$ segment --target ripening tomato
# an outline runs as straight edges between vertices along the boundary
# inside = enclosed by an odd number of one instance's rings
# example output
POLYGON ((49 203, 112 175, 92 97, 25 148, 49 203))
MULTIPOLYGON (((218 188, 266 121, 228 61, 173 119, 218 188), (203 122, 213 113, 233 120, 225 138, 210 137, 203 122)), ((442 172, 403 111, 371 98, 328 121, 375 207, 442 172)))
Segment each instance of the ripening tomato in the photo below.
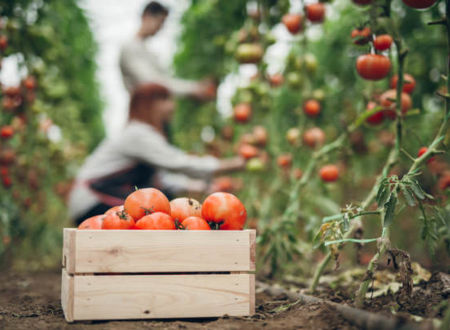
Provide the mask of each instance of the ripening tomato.
POLYGON ((325 182, 333 182, 337 180, 339 176, 339 170, 337 166, 332 164, 328 165, 326 165, 321 168, 319 172, 321 179, 325 182))
POLYGON ((314 148, 323 145, 326 139, 325 134, 322 129, 321 129, 317 127, 313 127, 305 131, 303 135, 303 140, 304 144, 305 144, 311 148, 314 148))
POLYGON ((186 218, 191 217, 201 217, 201 204, 196 200, 191 198, 187 198, 183 197, 184 198, 177 198, 171 201, 170 200, 171 215, 174 220, 182 223, 186 218))
MULTIPOLYGON (((424 146, 425 147, 421 147, 418 152, 417 157, 419 158, 425 153, 428 151, 428 148, 424 146)), ((427 162, 428 163, 430 163, 436 159, 435 157, 431 157, 427 162)))
POLYGON ((257 63, 261 60, 264 55, 264 50, 260 44, 256 43, 245 43, 241 44, 237 47, 235 56, 237 60, 241 63, 257 63))
POLYGON ((254 143, 262 147, 264 147, 267 143, 268 138, 268 134, 266 128, 263 126, 255 126, 253 129, 253 133, 254 143))
POLYGON ((252 113, 252 108, 250 104, 248 103, 240 103, 235 106, 233 110, 234 110, 234 118, 236 122, 243 123, 247 122, 250 118, 252 113))
POLYGON ((120 206, 116 206, 112 207, 105 212, 104 214, 107 215, 111 214, 115 212, 119 212, 124 210, 124 206, 122 205, 118 205, 120 206))
MULTIPOLYGON (((396 115, 395 110, 395 104, 394 100, 396 99, 396 90, 390 89, 382 94, 380 97, 380 104, 385 108, 384 115, 391 119, 395 119, 396 115)), ((412 101, 410 96, 406 93, 402 92, 401 97, 401 111, 404 115, 412 106, 412 101)))
POLYGON ((244 158, 245 159, 250 159, 258 156, 259 152, 259 149, 249 144, 242 144, 239 148, 238 152, 240 156, 244 158))
POLYGON ((114 212, 109 214, 104 217, 102 225, 102 229, 132 229, 135 225, 135 221, 131 215, 124 211, 117 211, 119 212, 114 212))
POLYGON ((36 80, 33 76, 29 76, 25 78, 23 82, 24 87, 29 90, 32 90, 36 88, 36 80))
POLYGON ((202 210, 202 217, 210 224, 213 229, 218 227, 219 229, 226 230, 242 230, 244 226, 247 217, 247 213, 245 208, 241 201, 237 197, 232 194, 223 192, 217 192, 208 196, 203 203, 202 210))
POLYGON ((299 128, 295 127, 288 129, 288 130, 286 134, 286 138, 289 144, 293 145, 294 146, 298 145, 300 136, 300 132, 299 128))
POLYGON ((103 220, 105 217, 105 215, 98 215, 89 218, 83 221, 78 227, 79 230, 97 230, 102 229, 103 220))
POLYGON ((182 225, 183 229, 188 230, 211 230, 211 229, 208 223, 202 218, 198 216, 192 216, 188 217, 183 221, 181 225, 182 225))
MULTIPOLYGON (((377 125, 381 124, 384 120, 384 114, 383 110, 380 110, 367 118, 366 121, 368 123, 371 125, 377 125)), ((371 101, 367 104, 366 110, 369 111, 373 109, 378 106, 375 102, 371 101)))
POLYGON ((419 9, 423 9, 431 7, 437 1, 435 0, 402 0, 406 5, 412 8, 419 9))
POLYGON ((282 74, 281 73, 277 73, 270 76, 269 77, 270 84, 274 87, 277 87, 283 84, 284 80, 284 78, 282 74))
POLYGON ((232 178, 227 176, 223 176, 221 177, 215 178, 212 185, 212 191, 219 192, 230 192, 234 190, 234 186, 232 178))
POLYGON ((0 133, 1 138, 6 139, 7 139, 11 138, 14 134, 14 130, 12 126, 10 125, 6 125, 2 127, 1 126, 0 133))
MULTIPOLYGON (((415 79, 410 74, 406 74, 406 72, 403 76, 403 92, 410 94, 412 93, 415 87, 416 83, 415 79)), ((390 87, 393 89, 396 89, 397 84, 398 80, 398 75, 394 75, 391 79, 390 83, 390 87)))
POLYGON ((364 45, 368 43, 371 39, 371 32, 370 28, 366 27, 362 28, 364 29, 354 29, 351 33, 351 38, 354 39, 353 43, 359 45, 364 45))
POLYGON ((285 169, 289 168, 292 164, 292 156, 290 153, 286 153, 286 154, 279 155, 277 158, 277 162, 278 166, 285 169))
POLYGON ((6 165, 6 166, 10 165, 14 163, 16 159, 16 154, 14 150, 9 148, 1 150, 0 151, 0 164, 2 165, 6 165))
POLYGON ((162 192, 157 189, 153 188, 143 188, 135 191, 129 195, 126 199, 124 203, 124 208, 136 221, 143 217, 144 215, 155 212, 162 212, 170 215, 170 203, 166 196, 162 192))
POLYGON ((0 176, 8 176, 9 174, 9 168, 5 166, 0 166, 0 176))
POLYGON ((5 51, 8 46, 8 40, 7 36, 3 35, 0 35, 0 51, 5 51))
POLYGON ((293 173, 292 173, 294 178, 298 180, 302 178, 301 177, 303 176, 303 173, 301 169, 297 168, 296 167, 293 171, 293 173))
POLYGON ((379 80, 385 78, 388 74, 390 70, 391 63, 388 57, 382 55, 376 54, 366 54, 364 55, 360 55, 357 59, 356 63, 356 67, 357 71, 362 78, 369 80, 379 80))
POLYGON ((286 27, 288 31, 292 34, 296 34, 300 31, 302 30, 303 17, 299 14, 295 14, 291 13, 292 14, 287 14, 282 17, 282 22, 286 27))
POLYGON ((389 49, 391 47, 393 40, 391 36, 387 34, 383 34, 383 35, 376 36, 373 42, 374 46, 375 49, 381 51, 389 49))
POLYGON ((320 114, 321 108, 321 106, 319 102, 313 99, 310 99, 305 102, 303 106, 304 113, 311 117, 316 117, 320 114))
POLYGON ((311 22, 322 22, 324 18, 325 14, 325 6, 324 4, 319 2, 319 3, 310 4, 305 6, 306 16, 311 22))
POLYGON ((165 213, 160 212, 156 212, 145 216, 136 222, 135 229, 158 230, 176 230, 175 220, 169 215, 165 213))

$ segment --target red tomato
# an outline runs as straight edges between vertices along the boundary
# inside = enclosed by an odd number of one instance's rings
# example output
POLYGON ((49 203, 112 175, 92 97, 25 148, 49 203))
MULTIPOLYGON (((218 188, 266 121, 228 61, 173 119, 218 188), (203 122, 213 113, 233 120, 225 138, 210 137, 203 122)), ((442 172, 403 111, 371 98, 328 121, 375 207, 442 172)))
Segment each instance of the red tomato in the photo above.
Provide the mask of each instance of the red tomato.
MULTIPOLYGON (((396 98, 396 90, 392 89, 390 89, 382 94, 380 97, 380 104, 385 108, 384 115, 391 119, 395 119, 396 116, 395 111, 395 102, 391 101, 391 99, 395 100, 396 98)), ((412 106, 412 101, 409 95, 403 92, 402 91, 401 98, 401 110, 402 114, 405 114, 412 106)))
POLYGON ((156 212, 145 216, 138 220, 135 226, 135 229, 158 230, 175 230, 176 228, 174 219, 169 215, 165 213, 160 212, 156 212))
POLYGON ((3 92, 6 96, 13 97, 19 96, 21 92, 19 86, 9 86, 4 89, 3 92))
POLYGON ((32 90, 36 88, 36 79, 32 76, 28 76, 28 77, 24 79, 23 84, 27 90, 32 90))
POLYGON ((253 129, 253 133, 254 143, 262 147, 264 147, 267 143, 268 138, 268 134, 266 128, 262 126, 255 126, 253 129))
POLYGON ((385 78, 388 74, 390 70, 391 63, 388 57, 382 55, 376 54, 366 54, 358 57, 356 63, 356 67, 357 71, 362 78, 369 80, 379 80, 385 78))
POLYGON ((4 35, 0 35, 0 51, 4 51, 8 46, 8 38, 4 35))
POLYGON ((168 199, 162 192, 157 189, 153 188, 146 188, 137 190, 129 195, 126 199, 124 203, 124 207, 127 212, 137 221, 145 215, 149 213, 156 212, 162 212, 170 215, 170 204, 168 199))
POLYGON ((237 104, 234 108, 234 118, 236 122, 243 123, 249 121, 252 113, 252 108, 250 104, 246 103, 239 103, 241 104, 237 104))
POLYGON ((14 134, 14 130, 12 126, 10 125, 6 125, 2 127, 1 127, 0 131, 0 135, 3 139, 7 139, 11 138, 14 134))
MULTIPOLYGON (((366 119, 367 123, 371 124, 372 125, 377 125, 381 124, 384 120, 384 113, 381 109, 381 111, 379 111, 370 116, 366 119)), ((378 106, 377 105, 375 102, 371 101, 367 104, 366 110, 367 108, 368 112, 378 106)))
POLYGON ((317 117, 319 114, 321 110, 321 106, 319 102, 313 99, 310 99, 305 102, 303 106, 304 113, 311 117, 317 117))
POLYGON ((2 178, 2 182, 4 187, 7 188, 11 187, 12 183, 12 181, 11 177, 7 176, 3 176, 2 178))
MULTIPOLYGON (((418 152, 417 157, 419 158, 425 153, 428 151, 428 148, 424 146, 425 147, 421 147, 418 152)), ((434 157, 432 157, 426 162, 429 163, 435 160, 436 158, 434 157)))
POLYGON ((109 209, 105 212, 105 215, 107 215, 111 214, 115 212, 119 212, 124 210, 124 206, 122 205, 118 205, 120 206, 115 206, 109 209))
POLYGON ((424 9, 432 6, 436 1, 437 0, 401 0, 408 6, 417 9, 424 9))
POLYGON ((0 176, 7 176, 9 175, 9 171, 8 167, 4 166, 1 166, 0 169, 0 176))
POLYGON ((132 216, 130 216, 127 212, 123 211, 119 211, 117 212, 111 213, 105 216, 103 220, 102 229, 132 229, 135 225, 135 221, 132 216))
POLYGON ((250 159, 258 156, 259 152, 259 149, 249 144, 242 144, 239 148, 239 155, 245 159, 250 159))
POLYGON ((446 171, 440 178, 438 181, 438 185, 439 189, 443 191, 450 187, 450 172, 448 171, 446 171))
POLYGON ((364 28, 360 30, 358 29, 354 29, 351 34, 351 38, 354 39, 354 44, 361 45, 367 44, 371 39, 371 32, 370 28, 366 27, 364 27, 364 28))
POLYGON ((390 48, 392 44, 393 40, 391 36, 387 34, 383 34, 383 35, 376 36, 373 42, 374 46, 374 48, 380 51, 386 50, 390 48))
POLYGON ((312 22, 322 22, 324 18, 325 14, 325 5, 322 3, 316 3, 314 4, 310 4, 305 6, 306 14, 307 18, 312 22))
POLYGON ((237 197, 232 194, 223 192, 217 192, 208 196, 205 200, 202 207, 202 216, 210 225, 214 224, 213 228, 216 226, 223 230, 242 230, 246 221, 247 213, 245 208, 241 201, 237 197))
POLYGON ((284 78, 282 74, 278 73, 275 74, 270 76, 269 79, 270 83, 273 87, 277 87, 283 84, 284 80, 284 78))
POLYGON ((182 222, 182 227, 187 230, 211 230, 210 226, 208 224, 203 218, 196 216, 191 216, 187 218, 182 222))
POLYGON ((277 159, 277 163, 279 167, 284 168, 289 168, 292 164, 292 155, 289 153, 285 154, 283 154, 278 156, 277 159))
POLYGON ((339 171, 337 166, 336 165, 330 164, 331 165, 326 165, 321 168, 319 173, 322 180, 326 182, 333 182, 337 180, 339 176, 339 171))
POLYGON ((181 223, 185 219, 192 216, 197 217, 201 217, 201 204, 196 200, 191 198, 187 198, 183 197, 184 198, 177 198, 171 201, 170 200, 171 216, 176 222, 177 220, 181 223))
POLYGON ((296 34, 300 31, 302 30, 303 17, 299 14, 287 14, 282 17, 282 22, 286 27, 288 31, 292 34, 296 34))
POLYGON ((89 229, 90 230, 97 230, 102 229, 103 220, 105 217, 105 215, 98 215, 89 218, 83 221, 78 227, 78 229, 83 230, 89 229))
MULTIPOLYGON (((402 76, 404 77, 403 86, 403 92, 410 94, 412 93, 415 87, 416 83, 415 79, 410 74, 406 74, 406 73, 402 76)), ((398 80, 398 75, 394 75, 391 79, 390 83, 390 87, 393 89, 396 89, 397 84, 398 80)))

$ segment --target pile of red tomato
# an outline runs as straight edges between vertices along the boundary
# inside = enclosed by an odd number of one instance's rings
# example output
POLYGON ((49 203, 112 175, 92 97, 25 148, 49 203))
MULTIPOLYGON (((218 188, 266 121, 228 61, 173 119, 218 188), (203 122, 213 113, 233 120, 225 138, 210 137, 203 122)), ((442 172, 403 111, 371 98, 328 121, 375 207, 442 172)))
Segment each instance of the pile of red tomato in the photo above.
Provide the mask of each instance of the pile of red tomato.
POLYGON ((156 188, 145 188, 134 191, 126 198, 123 205, 113 207, 103 214, 86 219, 79 225, 78 229, 132 229, 155 230, 174 230, 178 229, 193 230, 209 230, 213 229, 228 230, 242 230, 247 217, 247 212, 242 202, 232 194, 224 192, 217 192, 210 195, 204 200, 203 205, 193 198, 177 198, 169 202, 166 196, 156 188))

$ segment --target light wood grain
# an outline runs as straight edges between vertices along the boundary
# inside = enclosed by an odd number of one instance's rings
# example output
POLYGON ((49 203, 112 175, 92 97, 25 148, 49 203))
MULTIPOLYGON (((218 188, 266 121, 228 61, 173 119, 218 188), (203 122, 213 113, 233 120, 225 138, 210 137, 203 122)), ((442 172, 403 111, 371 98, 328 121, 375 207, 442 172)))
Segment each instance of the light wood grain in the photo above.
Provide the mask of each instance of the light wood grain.
POLYGON ((249 315, 254 315, 255 313, 256 306, 255 285, 255 274, 249 274, 250 278, 249 285, 249 294, 250 298, 249 311, 249 315))
POLYGON ((240 316, 249 315, 252 309, 251 304, 252 299, 251 295, 253 274, 197 274, 195 275, 126 275, 74 276, 74 285, 76 289, 74 295, 73 316, 74 320, 101 320, 124 319, 169 318, 218 317, 226 314, 232 316, 240 316))
POLYGON ((76 251, 75 241, 77 229, 70 228, 66 228, 63 232, 63 247, 62 264, 63 268, 65 268, 69 274, 75 273, 75 263, 76 257, 75 259, 76 251))
POLYGON ((164 231, 112 230, 87 230, 65 229, 65 233, 72 250, 65 252, 67 256, 66 268, 69 273, 134 273, 181 272, 206 272, 247 271, 254 270, 254 251, 255 245, 251 241, 255 236, 254 230, 234 231, 164 231), (74 241, 70 243, 71 235, 75 235, 74 241))
POLYGON ((74 292, 74 277, 68 274, 65 269, 62 269, 61 290, 61 302, 62 308, 64 312, 65 318, 67 322, 74 322, 73 314, 74 292))

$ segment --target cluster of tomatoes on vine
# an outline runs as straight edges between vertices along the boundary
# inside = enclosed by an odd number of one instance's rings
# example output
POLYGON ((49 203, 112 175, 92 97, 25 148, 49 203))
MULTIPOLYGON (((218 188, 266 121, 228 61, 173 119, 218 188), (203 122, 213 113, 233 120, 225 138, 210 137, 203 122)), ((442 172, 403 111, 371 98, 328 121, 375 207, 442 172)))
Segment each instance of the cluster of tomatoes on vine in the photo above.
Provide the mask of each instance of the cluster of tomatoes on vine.
POLYGON ((101 215, 94 216, 85 220, 79 225, 78 229, 125 229, 148 230, 209 230, 213 229, 228 230, 242 230, 246 222, 247 212, 241 201, 235 195, 225 192, 217 192, 210 195, 204 200, 203 205, 194 199, 185 197, 177 198, 169 202, 166 196, 160 190, 153 188, 137 189, 126 198, 123 205, 113 207, 101 215))

